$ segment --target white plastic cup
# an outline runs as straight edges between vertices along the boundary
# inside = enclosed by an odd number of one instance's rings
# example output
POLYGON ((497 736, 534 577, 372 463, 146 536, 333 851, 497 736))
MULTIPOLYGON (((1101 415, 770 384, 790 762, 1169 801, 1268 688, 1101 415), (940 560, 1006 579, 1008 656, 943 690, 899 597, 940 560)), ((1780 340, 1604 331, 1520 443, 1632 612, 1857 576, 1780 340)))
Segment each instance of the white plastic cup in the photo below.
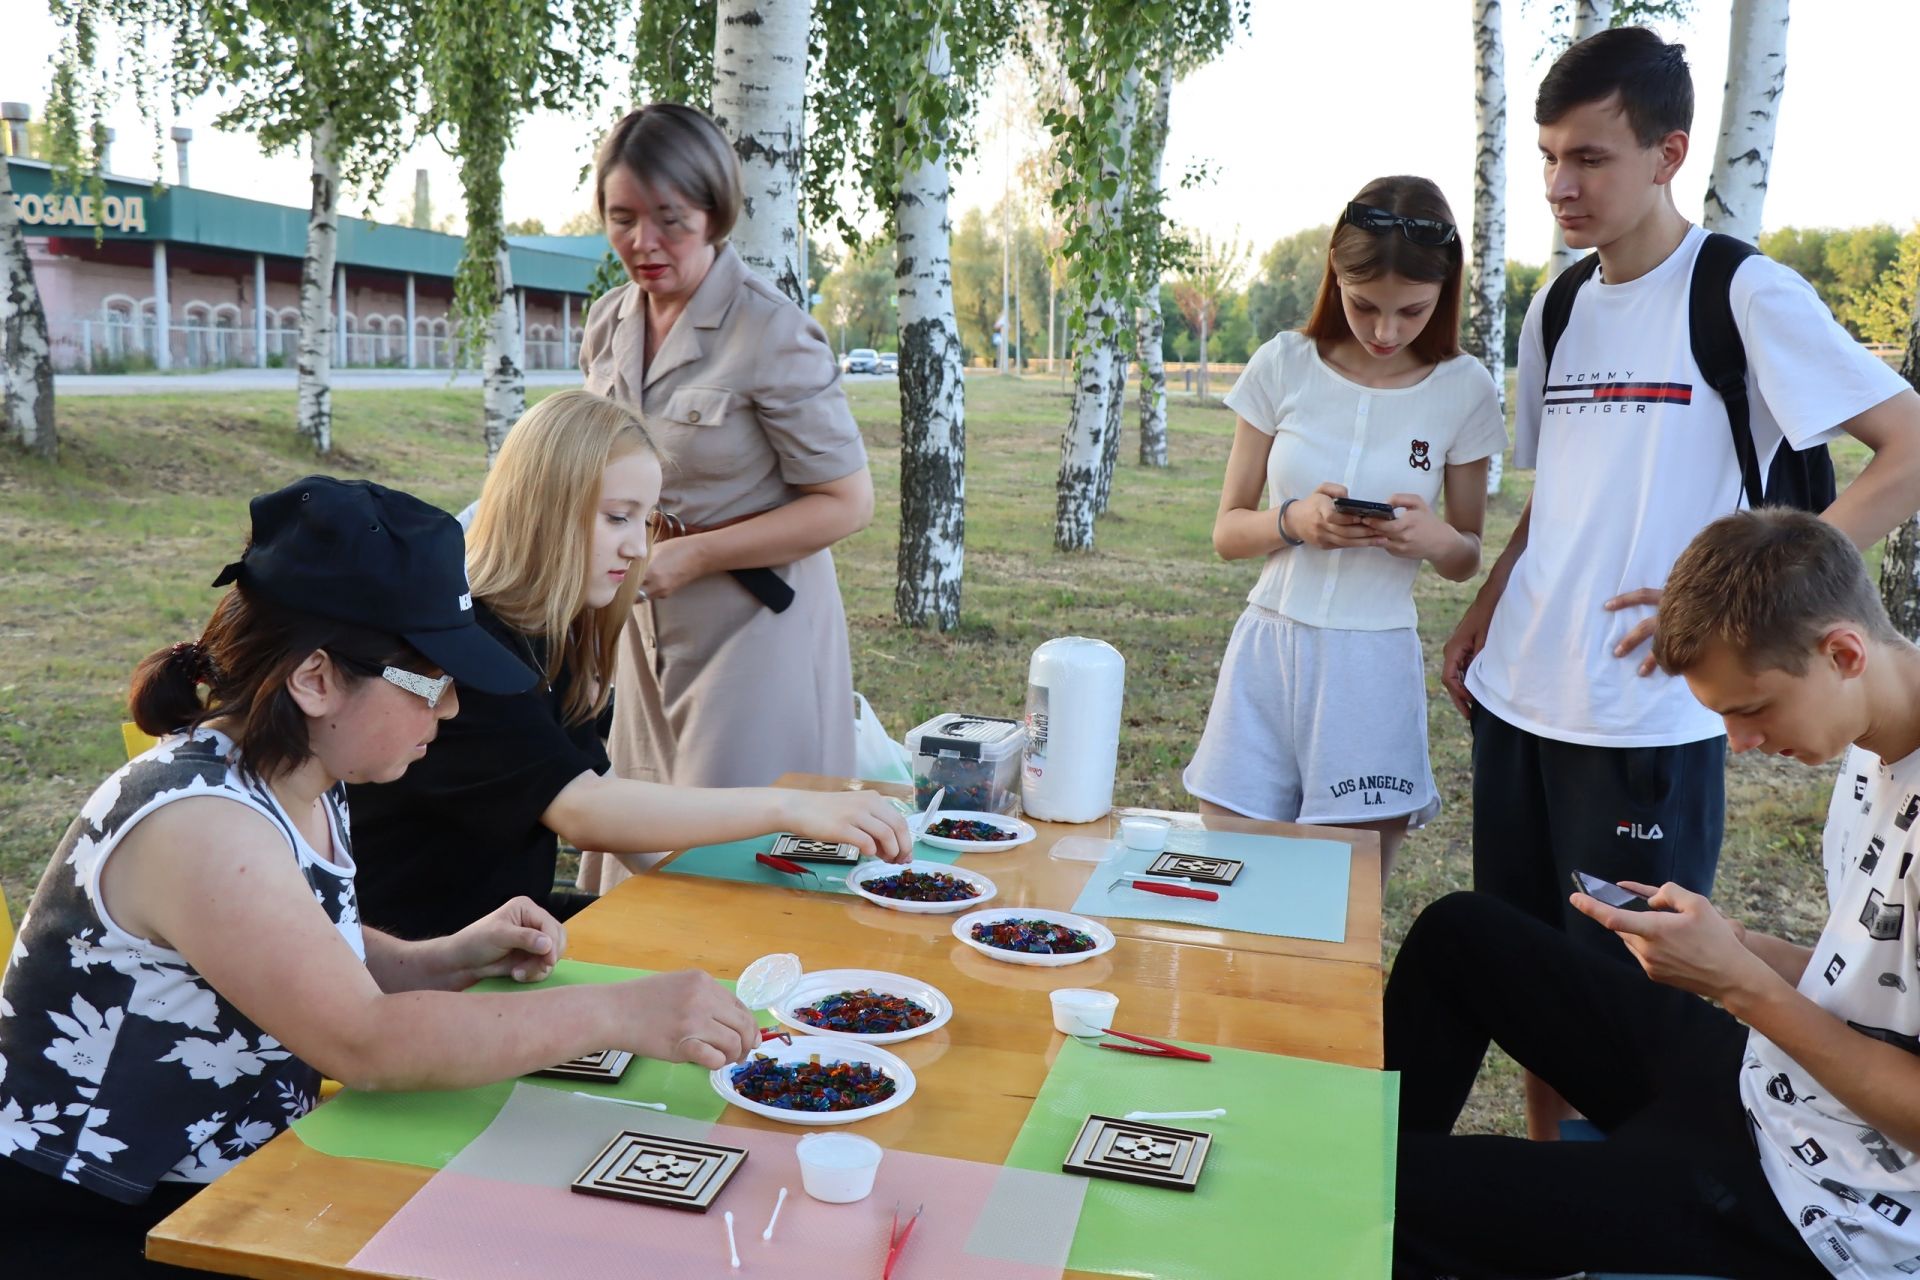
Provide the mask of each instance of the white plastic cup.
POLYGON ((801 1169, 803 1189, 811 1198, 828 1203, 852 1203, 866 1198, 871 1192, 884 1151, 878 1144, 861 1136, 843 1133, 825 1133, 803 1136, 795 1146, 801 1169))
POLYGON ((1120 822, 1121 841, 1129 850, 1157 853, 1164 851, 1171 825, 1162 819, 1135 816, 1122 818, 1120 822))
POLYGON ((1117 1009, 1118 997, 1113 993, 1097 990, 1067 988, 1053 991, 1050 996, 1055 1028, 1068 1036, 1097 1036, 1113 1025, 1113 1016, 1117 1009))

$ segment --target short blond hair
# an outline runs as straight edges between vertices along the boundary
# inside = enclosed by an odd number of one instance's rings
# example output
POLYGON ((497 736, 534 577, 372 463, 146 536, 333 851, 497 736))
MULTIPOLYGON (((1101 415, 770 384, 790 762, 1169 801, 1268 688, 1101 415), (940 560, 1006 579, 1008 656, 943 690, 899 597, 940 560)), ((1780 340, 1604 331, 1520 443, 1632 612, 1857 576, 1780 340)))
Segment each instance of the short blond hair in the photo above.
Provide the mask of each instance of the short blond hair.
POLYGON ((625 165, 647 188, 671 190, 708 215, 707 243, 717 244, 728 236, 738 220, 744 199, 740 164, 724 133, 707 115, 691 107, 673 103, 656 102, 627 113, 603 138, 595 159, 596 208, 604 224, 606 210, 605 181, 614 165, 625 165))
POLYGON ((591 530, 607 465, 629 453, 658 451, 638 414, 614 401, 582 390, 566 390, 545 398, 528 410, 511 429, 486 479, 466 543, 471 592, 511 626, 546 641, 546 679, 555 680, 564 664, 571 667, 571 683, 562 692, 566 720, 576 724, 597 715, 610 700, 617 639, 629 616, 642 574, 629 572, 610 605, 592 610, 585 604, 591 530))
POLYGON ((1778 669, 1795 676, 1804 674, 1822 636, 1835 625, 1852 622, 1881 643, 1901 642, 1857 549, 1840 529, 1806 512, 1783 508, 1765 508, 1721 517, 1702 530, 1677 560, 1665 585, 1658 611, 1653 656, 1664 671, 1678 676, 1700 664, 1716 643, 1732 650, 1749 673, 1778 669))

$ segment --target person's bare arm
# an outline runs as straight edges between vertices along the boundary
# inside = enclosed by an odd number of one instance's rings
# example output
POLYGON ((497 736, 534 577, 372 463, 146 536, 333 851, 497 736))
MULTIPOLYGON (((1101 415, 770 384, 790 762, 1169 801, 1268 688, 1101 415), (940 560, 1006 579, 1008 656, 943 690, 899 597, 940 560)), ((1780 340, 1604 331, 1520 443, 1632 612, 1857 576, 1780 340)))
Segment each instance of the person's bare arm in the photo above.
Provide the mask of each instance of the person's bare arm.
POLYGON ((852 843, 866 853, 894 862, 910 859, 913 842, 900 811, 884 798, 869 791, 807 792, 775 788, 691 788, 621 778, 587 771, 563 788, 542 815, 542 823, 577 847, 617 853, 653 852, 787 831, 813 838, 852 843))
POLYGON ((1518 560, 1527 547, 1530 533, 1531 501, 1530 495, 1511 537, 1475 597, 1446 643, 1443 652, 1442 681, 1456 707, 1465 718, 1471 715, 1472 698, 1465 684, 1465 675, 1474 658, 1485 645, 1492 617, 1518 560))
POLYGON ((1908 388, 1839 426, 1874 452, 1866 467, 1823 513, 1823 518, 1842 529, 1859 548, 1867 549, 1920 509, 1920 395, 1908 388))

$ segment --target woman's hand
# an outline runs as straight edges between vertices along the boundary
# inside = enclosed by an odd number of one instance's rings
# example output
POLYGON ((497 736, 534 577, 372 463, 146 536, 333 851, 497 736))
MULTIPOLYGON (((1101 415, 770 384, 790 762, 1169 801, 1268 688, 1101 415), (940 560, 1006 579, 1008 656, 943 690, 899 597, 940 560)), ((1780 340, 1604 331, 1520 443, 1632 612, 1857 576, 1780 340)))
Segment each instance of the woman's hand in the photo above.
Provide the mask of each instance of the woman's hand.
POLYGON ((1349 496, 1345 486, 1330 482, 1321 484, 1309 495, 1302 497, 1288 505, 1282 523, 1283 533, 1317 548, 1333 550, 1382 545, 1381 535, 1360 518, 1337 510, 1332 500, 1349 496))
POLYGON ((621 1045, 647 1057, 666 1062, 688 1062, 709 1070, 743 1060, 759 1042, 758 1023, 743 1003, 712 977, 698 970, 683 970, 618 984, 616 990, 626 1005, 620 1016, 632 1030, 621 1045))
POLYGON ((515 982, 534 983, 547 978, 566 947, 565 929, 558 920, 527 897, 521 895, 442 941, 443 951, 440 959, 450 972, 452 989, 463 989, 484 978, 509 975, 515 982))
POLYGON ((665 599, 676 591, 709 574, 698 539, 704 535, 692 534, 653 542, 647 561, 646 572, 641 587, 642 599, 665 599))
POLYGON ((1400 509, 1399 514, 1391 519, 1368 517, 1363 522, 1381 536, 1380 546, 1394 557, 1419 561, 1442 559, 1461 547, 1461 534, 1434 512, 1428 503, 1417 495, 1398 492, 1389 499, 1390 505, 1400 509))
POLYGON ((911 860, 914 841, 903 816, 890 801, 871 791, 855 791, 822 793, 793 791, 785 793, 788 800, 786 827, 793 833, 815 839, 852 843, 865 853, 890 863, 902 863, 911 860))

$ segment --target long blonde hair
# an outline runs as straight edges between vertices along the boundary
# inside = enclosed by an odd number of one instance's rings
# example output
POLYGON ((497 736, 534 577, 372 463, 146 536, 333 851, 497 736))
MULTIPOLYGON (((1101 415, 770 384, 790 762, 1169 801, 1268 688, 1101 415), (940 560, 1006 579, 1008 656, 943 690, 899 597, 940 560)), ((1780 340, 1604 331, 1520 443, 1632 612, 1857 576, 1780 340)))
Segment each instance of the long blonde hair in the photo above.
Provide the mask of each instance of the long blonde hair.
POLYGON ((547 397, 526 412, 509 432, 487 477, 466 543, 471 591, 512 627, 546 641, 546 678, 554 681, 564 666, 571 668, 571 682, 562 695, 567 723, 578 723, 597 715, 609 703, 618 635, 629 617, 642 574, 630 571, 609 605, 593 610, 585 604, 592 529, 607 465, 635 451, 658 452, 639 415, 617 403, 582 390, 566 390, 547 397))

